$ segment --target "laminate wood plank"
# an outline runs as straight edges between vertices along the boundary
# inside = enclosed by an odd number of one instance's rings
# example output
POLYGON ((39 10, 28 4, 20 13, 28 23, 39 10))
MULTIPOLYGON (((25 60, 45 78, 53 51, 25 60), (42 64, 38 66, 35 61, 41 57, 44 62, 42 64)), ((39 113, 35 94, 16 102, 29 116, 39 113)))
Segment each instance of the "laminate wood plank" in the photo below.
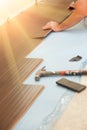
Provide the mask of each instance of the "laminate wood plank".
POLYGON ((7 96, 8 94, 9 96, 9 93, 15 89, 18 83, 22 84, 23 80, 25 80, 29 75, 30 77, 30 75, 34 70, 42 61, 42 59, 32 58, 27 58, 29 59, 24 59, 20 62, 19 63, 11 64, 11 66, 10 68, 8 64, 7 63, 8 67, 9 68, 5 68, 7 69, 3 71, 3 67, 2 69, 2 73, 3 72, 1 76, 0 77, 0 102, 4 100, 7 96))
POLYGON ((10 130, 17 122, 24 114, 30 107, 35 100, 37 96, 41 93, 44 87, 43 86, 27 85, 19 85, 21 84, 17 85, 16 89, 10 93, 4 101, 0 103, 0 130, 10 130))

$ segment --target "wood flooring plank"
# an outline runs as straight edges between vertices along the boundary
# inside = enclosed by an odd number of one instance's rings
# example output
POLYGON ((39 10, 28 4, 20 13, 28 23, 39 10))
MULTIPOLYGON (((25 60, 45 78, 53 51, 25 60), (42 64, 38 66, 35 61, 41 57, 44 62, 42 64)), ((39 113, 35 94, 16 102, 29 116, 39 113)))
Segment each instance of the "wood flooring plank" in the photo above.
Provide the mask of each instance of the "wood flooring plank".
POLYGON ((57 7, 53 6, 51 6, 43 4, 38 4, 38 6, 34 5, 31 7, 22 12, 18 15, 15 17, 11 19, 8 19, 8 21, 0 27, 0 57, 1 55, 0 62, 1 62, 6 59, 6 55, 8 55, 7 59, 8 58, 10 58, 13 54, 14 59, 17 61, 18 61, 23 58, 31 52, 34 48, 40 44, 44 37, 48 35, 51 31, 52 30, 45 30, 45 32, 42 28, 49 20, 53 21, 53 20, 58 22, 59 23, 63 21, 66 17, 70 15, 71 12, 65 7, 62 5, 65 5, 71 1, 67 0, 67 2, 64 1, 66 0, 62 0, 60 6, 60 2, 58 2, 57 7), (35 39, 36 38, 38 39, 35 39))
POLYGON ((52 6, 44 4, 40 5, 39 3, 38 6, 33 5, 31 9, 28 12, 28 10, 24 12, 18 17, 15 18, 14 21, 17 20, 20 24, 21 22, 21 26, 23 26, 28 34, 33 38, 43 38, 47 36, 51 31, 52 30, 43 30, 42 28, 47 22, 52 21, 53 21, 53 20, 58 22, 59 23, 60 23, 67 17, 71 14, 71 10, 70 12, 66 7, 64 7, 63 3, 62 5, 58 4, 58 6, 52 6))
POLYGON ((7 62, 3 61, 2 65, 1 63, 0 66, 0 72, 1 74, 0 79, 2 79, 2 77, 6 79, 6 75, 7 77, 7 79, 9 74, 11 78, 13 76, 19 75, 19 76, 22 81, 25 80, 26 76, 29 76, 27 75, 31 74, 31 72, 44 60, 40 58, 23 58, 20 62, 16 62, 11 60, 7 62))
MULTIPOLYGON (((17 84, 19 83, 22 84, 23 80, 25 80, 29 75, 30 77, 30 75, 34 70, 43 60, 38 58, 26 58, 22 60, 21 61, 21 62, 13 64, 12 62, 11 66, 10 68, 8 64, 7 63, 8 67, 7 69, 6 67, 6 71, 5 69, 0 77, 0 102, 4 100, 10 92, 14 90, 15 89, 17 84)), ((2 69, 3 71, 3 68, 2 69)))
POLYGON ((37 96, 41 93, 44 87, 43 86, 27 85, 17 85, 16 89, 10 93, 4 101, 0 103, 0 130, 10 130, 17 122, 24 114, 30 107, 35 100, 37 96))

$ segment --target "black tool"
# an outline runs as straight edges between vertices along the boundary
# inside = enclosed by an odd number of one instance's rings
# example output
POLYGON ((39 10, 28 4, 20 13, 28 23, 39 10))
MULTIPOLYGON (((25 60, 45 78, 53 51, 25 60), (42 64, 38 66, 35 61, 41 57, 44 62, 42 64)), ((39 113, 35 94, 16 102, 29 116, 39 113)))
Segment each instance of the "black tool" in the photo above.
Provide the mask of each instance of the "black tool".
POLYGON ((56 84, 60 85, 69 89, 76 91, 76 92, 80 92, 86 88, 86 86, 79 83, 77 83, 73 81, 71 81, 65 78, 63 78, 61 79, 57 81, 56 80, 56 84))

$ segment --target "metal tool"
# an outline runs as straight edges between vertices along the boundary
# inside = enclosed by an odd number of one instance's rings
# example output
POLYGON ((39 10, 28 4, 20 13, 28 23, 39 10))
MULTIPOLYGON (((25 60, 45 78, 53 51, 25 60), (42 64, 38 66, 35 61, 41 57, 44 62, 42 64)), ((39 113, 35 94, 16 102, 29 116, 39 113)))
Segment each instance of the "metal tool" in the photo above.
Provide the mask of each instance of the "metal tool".
POLYGON ((56 71, 52 72, 54 71, 46 71, 45 66, 43 67, 36 72, 35 76, 35 80, 38 81, 39 81, 41 77, 46 77, 56 75, 54 76, 58 75, 62 75, 60 76, 68 75, 66 76, 70 75, 68 76, 72 75, 70 76, 83 75, 87 75, 87 70, 68 70, 56 71))

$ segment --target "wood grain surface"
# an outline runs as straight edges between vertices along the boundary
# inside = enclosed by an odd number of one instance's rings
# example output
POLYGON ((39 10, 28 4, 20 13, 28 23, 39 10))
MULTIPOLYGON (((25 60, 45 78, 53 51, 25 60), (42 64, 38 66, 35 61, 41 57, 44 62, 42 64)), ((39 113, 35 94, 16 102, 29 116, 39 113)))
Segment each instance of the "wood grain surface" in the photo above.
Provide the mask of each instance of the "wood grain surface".
POLYGON ((11 64, 11 68, 8 64, 6 65, 7 67, 6 69, 1 68, 0 67, 0 71, 2 69, 2 73, 3 72, 0 76, 0 102, 4 100, 10 92, 14 90, 17 86, 18 83, 22 84, 23 80, 27 78, 42 61, 42 59, 32 58, 27 58, 29 59, 25 59, 21 60, 21 62, 13 64, 13 61, 11 64))
POLYGON ((29 85, 25 85, 17 84, 17 87, 16 85, 15 89, 12 90, 3 102, 0 102, 0 130, 11 130, 12 128, 17 122, 24 114, 30 107, 38 95, 40 94, 44 87, 42 86, 29 85))

